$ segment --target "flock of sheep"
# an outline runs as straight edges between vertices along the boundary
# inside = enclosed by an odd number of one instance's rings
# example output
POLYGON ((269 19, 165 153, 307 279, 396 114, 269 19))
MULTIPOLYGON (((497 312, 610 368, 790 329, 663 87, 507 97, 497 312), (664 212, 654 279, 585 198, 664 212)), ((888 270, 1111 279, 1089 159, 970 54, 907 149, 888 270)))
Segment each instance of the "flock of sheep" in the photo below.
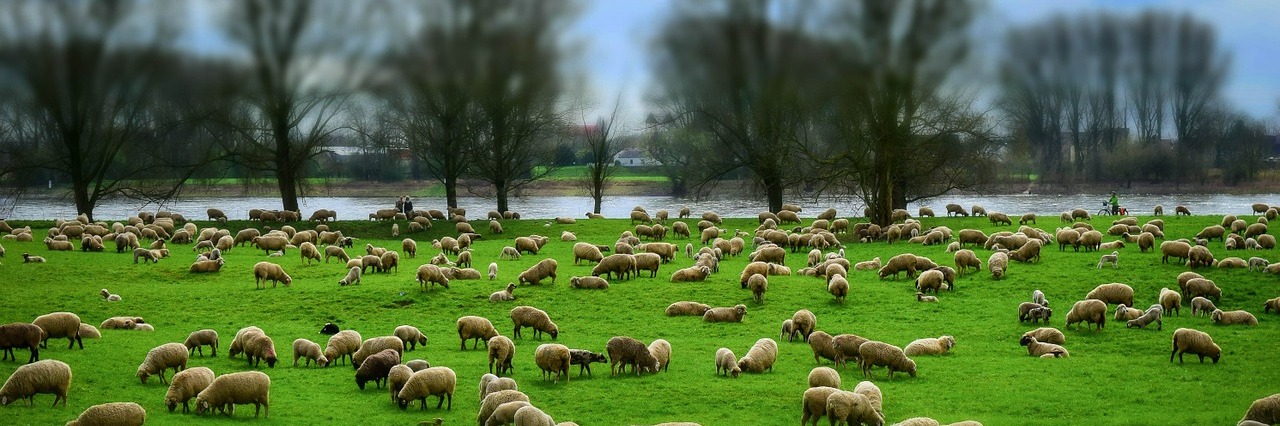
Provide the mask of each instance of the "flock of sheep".
MULTIPOLYGON (((995 281, 1009 277, 1011 262, 1039 262, 1041 249, 1057 243, 1059 250, 1112 251, 1101 255, 1098 266, 1119 267, 1119 249, 1134 243, 1141 251, 1156 250, 1155 240, 1164 238, 1164 221, 1156 218, 1140 226, 1134 217, 1115 219, 1105 233, 1119 238, 1108 243, 1083 208, 1060 215, 1065 225, 1052 234, 1030 226, 1038 219, 1032 214, 1020 216, 1018 231, 988 234, 974 229, 927 228, 903 209, 894 211, 892 226, 850 222, 829 208, 804 227, 798 206, 786 205, 782 211, 760 213, 758 227, 751 232, 725 230, 717 213, 703 213, 694 234, 685 221, 672 221, 664 209, 653 214, 637 206, 630 215, 632 225, 611 246, 581 242, 569 231, 561 232, 560 241, 572 244, 573 261, 593 264, 590 276, 569 277, 571 288, 608 289, 611 281, 657 276, 659 269, 683 256, 690 265, 671 272, 670 282, 702 281, 719 272, 724 256, 748 256, 738 281, 757 304, 766 302, 770 276, 800 275, 819 279, 838 304, 848 295, 850 271, 873 271, 881 279, 914 278, 916 300, 937 303, 942 291, 956 291, 956 277, 984 268, 974 249, 990 250, 985 267, 995 281), (947 247, 955 268, 912 253, 861 261, 845 259, 843 242, 885 242, 947 247), (803 266, 787 266, 788 253, 804 253, 803 266), (698 239, 682 247, 665 241, 669 232, 675 238, 698 239)), ((352 258, 344 248, 355 249, 352 237, 328 229, 332 211, 321 210, 312 215, 314 230, 298 230, 288 224, 264 233, 254 227, 237 231, 198 227, 175 213, 141 214, 122 224, 91 223, 84 217, 56 223, 44 240, 48 250, 73 250, 77 239, 83 251, 102 251, 110 241, 119 253, 134 253, 134 261, 155 262, 171 256, 170 245, 191 244, 198 256, 188 269, 192 273, 218 273, 226 263, 221 253, 246 244, 274 257, 296 249, 303 262, 345 261, 338 285, 358 285, 364 273, 398 271, 401 254, 416 259, 419 241, 405 237, 399 252, 367 243, 363 255, 352 258)), ((404 409, 416 401, 426 410, 428 397, 437 396, 436 408, 450 409, 458 378, 453 369, 418 360, 403 362, 404 352, 426 344, 427 336, 413 326, 399 326, 389 335, 365 339, 357 332, 329 325, 321 332, 332 335, 324 347, 305 338, 292 341, 294 365, 349 363, 362 390, 369 381, 389 389, 391 402, 404 409)), ((188 359, 208 346, 215 357, 220 341, 215 329, 194 330, 185 341, 162 344, 147 353, 136 374, 143 384, 154 375, 170 386, 163 400, 171 412, 195 399, 196 413, 216 410, 231 415, 236 404, 251 404, 268 415, 270 377, 257 371, 217 375, 206 367, 187 368, 188 359)), ((456 320, 461 351, 485 343, 490 371, 481 378, 479 424, 556 424, 509 378, 515 353, 513 338, 522 338, 522 327, 555 340, 560 329, 545 310, 519 305, 510 311, 514 335, 502 336, 487 317, 465 316, 456 320)), ((1245 310, 1218 310, 1223 289, 1194 271, 1177 276, 1178 291, 1163 288, 1147 310, 1136 310, 1134 289, 1122 283, 1101 284, 1070 306, 1065 324, 1104 329, 1110 304, 1117 305, 1113 317, 1131 327, 1162 326, 1162 316, 1179 313, 1185 298, 1195 314, 1208 315, 1213 323, 1257 325, 1257 318, 1245 310)), ((72 368, 57 360, 39 360, 39 349, 50 338, 65 338, 83 348, 82 338, 99 336, 98 330, 71 312, 54 312, 29 322, 0 325, 0 348, 13 358, 13 348, 29 348, 29 361, 10 376, 0 390, 0 404, 51 392, 65 406, 72 368)), ((854 334, 831 335, 817 328, 817 316, 804 308, 782 322, 779 339, 807 341, 817 364, 827 360, 837 369, 853 359, 868 380, 876 367, 917 377, 915 357, 946 354, 957 344, 954 336, 919 339, 902 348, 854 334)), ((1266 226, 1278 214, 1275 208, 1255 204, 1255 224, 1231 215, 1187 240, 1166 240, 1158 246, 1166 263, 1172 258, 1191 267, 1247 268, 1280 274, 1280 265, 1259 257, 1218 259, 1206 248, 1207 239, 1222 239, 1228 250, 1271 249, 1276 245, 1266 226)), ((672 345, 661 338, 648 344, 627 336, 615 336, 607 341, 605 354, 548 342, 537 347, 533 357, 545 380, 568 379, 573 364, 590 373, 590 363, 610 363, 611 375, 663 372, 672 359, 672 345)), ((422 292, 449 288, 451 280, 482 280, 486 275, 472 267, 471 243, 480 237, 460 210, 422 211, 410 218, 394 211, 370 213, 370 220, 408 220, 410 233, 431 228, 434 221, 451 221, 457 234, 430 242, 437 254, 416 269, 415 278, 422 292)), ((833 424, 884 424, 883 395, 875 384, 865 380, 846 392, 835 369, 820 366, 810 371, 809 388, 802 395, 802 424, 828 416, 833 424)), ((739 357, 728 347, 715 351, 715 373, 729 376, 770 371, 778 357, 778 341, 764 336, 739 357)), ((250 326, 239 330, 229 345, 229 356, 243 355, 255 369, 262 360, 272 368, 277 361, 274 341, 261 328, 250 326)), ((1170 362, 1188 353, 1217 363, 1223 351, 1206 332, 1182 327, 1173 333, 1170 362)), ((109 420, 122 424, 141 424, 147 415, 138 403, 125 402, 96 405, 68 424, 94 424, 109 420)), ((668 316, 697 315, 707 322, 741 322, 748 312, 745 305, 714 307, 695 301, 674 301, 663 312, 668 316)), ((1032 357, 1068 358, 1062 331, 1040 326, 1018 339, 1032 357)), ((547 257, 517 275, 516 281, 488 297, 494 303, 513 301, 519 285, 557 281, 557 261, 547 257)), ((1054 313, 1047 296, 1039 290, 1017 307, 1019 321, 1047 324, 1054 313)), ((540 254, 550 239, 542 235, 517 236, 499 255, 500 260, 540 254)), ((1279 394, 1257 400, 1240 424, 1280 423, 1279 394)), ((257 287, 293 284, 293 279, 277 262, 262 261, 252 268, 257 287)), ((948 204, 948 215, 984 215, 994 224, 1013 225, 1009 215, 948 204)), ((101 328, 145 329, 151 326, 139 317, 112 317, 101 328)), ((249 217, 263 222, 300 220, 299 213, 255 210, 249 217)), ((488 212, 490 240, 504 233, 500 221, 519 217, 512 213, 488 212)), ((31 227, 13 229, 0 220, 5 240, 33 241, 31 227)), ((1280 311, 1280 297, 1266 301, 1263 312, 1280 311)), ((210 208, 209 219, 225 224, 226 214, 210 208)), ((912 418, 900 424, 939 424, 929 418, 912 418)), ((487 278, 496 280, 498 263, 489 264, 487 278)), ((104 288, 101 295, 110 302, 121 299, 104 288)), ((44 262, 44 258, 24 253, 25 262, 44 262)), ((553 223, 572 224, 577 219, 562 216, 553 223)), ((918 217, 933 217, 931 209, 921 208, 918 217)), ((687 207, 676 218, 691 217, 687 207)))

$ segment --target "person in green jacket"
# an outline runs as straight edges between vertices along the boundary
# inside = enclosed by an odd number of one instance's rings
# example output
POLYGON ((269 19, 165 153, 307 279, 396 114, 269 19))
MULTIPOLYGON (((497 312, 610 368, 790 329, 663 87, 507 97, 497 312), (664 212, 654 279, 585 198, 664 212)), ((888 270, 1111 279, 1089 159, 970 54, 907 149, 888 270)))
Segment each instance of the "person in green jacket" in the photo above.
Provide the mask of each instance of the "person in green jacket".
POLYGON ((1111 205, 1111 214, 1115 215, 1119 214, 1119 209, 1118 196, 1113 190, 1110 194, 1109 204, 1111 205))

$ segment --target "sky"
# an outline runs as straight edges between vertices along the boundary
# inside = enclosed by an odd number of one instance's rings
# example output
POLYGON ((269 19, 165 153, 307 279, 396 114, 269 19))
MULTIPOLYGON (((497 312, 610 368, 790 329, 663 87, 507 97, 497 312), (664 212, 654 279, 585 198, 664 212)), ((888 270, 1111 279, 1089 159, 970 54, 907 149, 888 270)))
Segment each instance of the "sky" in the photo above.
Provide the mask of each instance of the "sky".
MULTIPOLYGON (((987 14, 980 19, 993 35, 999 35, 1006 28, 1038 21, 1058 13, 1076 13, 1103 10, 1132 15, 1148 8, 1175 11, 1186 11, 1217 28, 1220 45, 1232 52, 1232 66, 1222 94, 1230 104, 1256 118, 1277 122, 1280 99, 1280 28, 1280 0, 1182 0, 1160 1, 1110 0, 989 0, 987 14)), ((646 93, 652 91, 647 57, 656 29, 674 0, 589 0, 569 35, 585 43, 581 63, 588 91, 587 100, 593 103, 584 114, 590 122, 596 117, 608 117, 616 97, 622 95, 621 114, 632 128, 640 127, 648 109, 644 101, 646 93)))

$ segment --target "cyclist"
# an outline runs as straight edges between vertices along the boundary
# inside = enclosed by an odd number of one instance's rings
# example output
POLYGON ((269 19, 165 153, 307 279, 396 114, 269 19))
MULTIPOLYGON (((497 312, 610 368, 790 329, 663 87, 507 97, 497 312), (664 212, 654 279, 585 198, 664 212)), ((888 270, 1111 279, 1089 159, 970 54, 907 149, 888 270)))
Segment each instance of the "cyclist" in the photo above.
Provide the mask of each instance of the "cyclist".
POLYGON ((1110 198, 1108 202, 1111 207, 1111 214, 1115 215, 1119 214, 1119 208, 1118 197, 1116 192, 1112 191, 1110 194, 1110 198))

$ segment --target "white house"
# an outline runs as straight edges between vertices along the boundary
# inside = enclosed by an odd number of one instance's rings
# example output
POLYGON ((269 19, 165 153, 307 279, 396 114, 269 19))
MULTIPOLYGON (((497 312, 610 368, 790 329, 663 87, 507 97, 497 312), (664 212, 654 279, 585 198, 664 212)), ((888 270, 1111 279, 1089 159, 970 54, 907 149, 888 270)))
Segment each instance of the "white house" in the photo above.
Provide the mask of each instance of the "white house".
POLYGON ((624 149, 616 154, 613 159, 615 165, 627 167, 657 166, 662 164, 651 157, 645 152, 638 149, 624 149))

